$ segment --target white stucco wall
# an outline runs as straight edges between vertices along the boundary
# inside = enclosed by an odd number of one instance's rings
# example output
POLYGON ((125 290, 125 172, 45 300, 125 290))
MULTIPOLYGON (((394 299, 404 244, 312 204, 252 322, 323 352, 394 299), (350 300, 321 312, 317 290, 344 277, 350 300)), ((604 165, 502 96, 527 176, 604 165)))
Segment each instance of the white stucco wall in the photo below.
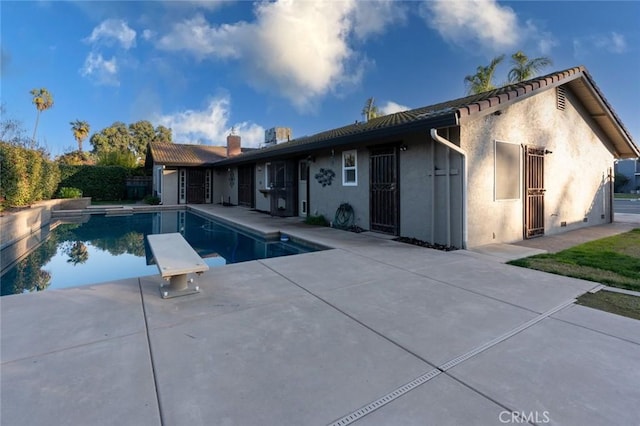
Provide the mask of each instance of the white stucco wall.
POLYGON ((238 184, 237 180, 238 178, 237 167, 233 167, 229 168, 222 168, 214 169, 212 174, 213 182, 213 191, 212 204, 219 204, 223 201, 226 202, 230 202, 235 205, 237 205, 238 199, 238 184), (230 177, 233 173, 233 185, 230 177))
POLYGON ((613 155, 605 145, 604 139, 595 125, 571 94, 567 93, 567 105, 565 111, 556 109, 556 92, 554 88, 507 107, 499 116, 489 115, 463 125, 461 129, 461 146, 468 152, 468 242, 470 247, 491 243, 519 241, 523 239, 523 193, 518 200, 494 201, 494 170, 495 140, 531 146, 542 147, 553 152, 545 156, 544 169, 545 189, 545 234, 552 234, 580 227, 606 223, 609 217, 607 175, 613 164, 613 155), (566 221, 566 227, 560 225, 566 221))

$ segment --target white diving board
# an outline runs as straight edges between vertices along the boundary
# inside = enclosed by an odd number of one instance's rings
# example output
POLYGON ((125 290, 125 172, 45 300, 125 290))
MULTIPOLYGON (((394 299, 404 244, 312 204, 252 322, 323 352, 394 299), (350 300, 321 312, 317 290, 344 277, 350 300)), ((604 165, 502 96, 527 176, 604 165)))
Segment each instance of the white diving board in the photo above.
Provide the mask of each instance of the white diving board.
POLYGON ((189 244, 180 233, 168 233, 166 234, 156 234, 148 235, 147 238, 153 257, 161 275, 164 279, 169 280, 169 287, 161 286, 160 290, 163 298, 169 298, 197 293, 199 292, 199 287, 195 286, 192 290, 188 286, 187 274, 192 273, 200 274, 210 269, 204 261, 189 244))

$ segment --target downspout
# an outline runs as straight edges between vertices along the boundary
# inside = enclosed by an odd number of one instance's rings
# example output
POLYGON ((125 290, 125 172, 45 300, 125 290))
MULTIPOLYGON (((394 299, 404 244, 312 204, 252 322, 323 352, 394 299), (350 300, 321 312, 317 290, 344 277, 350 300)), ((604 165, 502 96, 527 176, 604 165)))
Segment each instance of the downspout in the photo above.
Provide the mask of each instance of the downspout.
POLYGON ((438 129, 432 128, 430 134, 433 140, 444 145, 448 148, 457 152, 462 156, 462 167, 463 171, 462 188, 462 196, 463 216, 462 220, 463 232, 463 249, 467 249, 467 240, 468 236, 467 227, 467 162, 466 158, 468 153, 448 140, 438 135, 437 130, 438 129))

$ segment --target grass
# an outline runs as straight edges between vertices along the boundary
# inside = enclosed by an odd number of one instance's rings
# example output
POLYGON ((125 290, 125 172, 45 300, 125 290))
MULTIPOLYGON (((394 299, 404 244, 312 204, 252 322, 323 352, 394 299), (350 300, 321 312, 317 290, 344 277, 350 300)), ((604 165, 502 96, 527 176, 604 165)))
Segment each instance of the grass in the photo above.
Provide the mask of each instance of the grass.
POLYGON ((620 193, 616 193, 614 197, 614 198, 619 199, 638 199, 640 198, 640 194, 620 193))
POLYGON ((593 241, 556 253, 542 254, 509 262, 510 264, 548 272, 597 282, 611 286, 640 292, 640 227, 626 233, 593 241))
POLYGON ((581 296, 577 300, 577 304, 597 309, 640 320, 640 297, 617 293, 602 290, 595 293, 587 293, 581 296))
MULTIPOLYGON (((640 227, 622 234, 585 243, 557 253, 543 254, 507 262, 510 264, 576 278, 598 282, 613 287, 636 291, 640 291, 640 227)), ((640 297, 606 291, 602 290, 593 294, 588 293, 579 297, 577 303, 583 305, 640 320, 640 297)))

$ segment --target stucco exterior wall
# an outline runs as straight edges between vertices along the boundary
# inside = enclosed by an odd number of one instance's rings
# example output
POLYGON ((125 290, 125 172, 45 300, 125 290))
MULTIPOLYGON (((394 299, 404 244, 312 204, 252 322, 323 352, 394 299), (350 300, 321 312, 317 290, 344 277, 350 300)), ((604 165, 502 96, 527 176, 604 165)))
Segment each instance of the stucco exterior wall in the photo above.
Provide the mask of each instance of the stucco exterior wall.
MULTIPOLYGON (((468 242, 470 247, 491 243, 523 240, 523 195, 521 189, 519 200, 498 201, 494 200, 495 178, 495 140, 523 145, 541 147, 553 152, 544 158, 545 203, 544 216, 545 234, 549 235, 580 227, 596 225, 608 222, 610 217, 609 206, 607 200, 609 195, 608 173, 613 164, 613 157, 603 136, 568 90, 565 111, 556 109, 556 91, 552 89, 517 103, 503 110, 501 115, 488 115, 463 125, 461 131, 461 145, 468 153, 468 242)), ((523 177, 520 164, 520 183, 523 177)))
POLYGON ((232 168, 220 169, 215 169, 212 174, 213 182, 213 194, 212 203, 217 204, 224 202, 230 202, 235 205, 237 205, 238 199, 238 188, 237 177, 238 179, 237 167, 230 167, 232 168), (234 177, 231 179, 231 174, 234 177))
POLYGON ((335 149, 332 156, 331 151, 319 153, 315 157, 317 161, 309 163, 310 170, 309 195, 309 206, 311 215, 324 215, 329 221, 333 221, 337 208, 343 203, 349 203, 354 210, 355 218, 354 224, 364 229, 369 229, 369 151, 364 148, 357 149, 357 186, 344 186, 342 172, 342 152, 350 149, 335 149), (330 185, 323 186, 315 176, 320 173, 320 169, 330 170, 336 173, 330 185))
POLYGON ((266 180, 266 169, 267 171, 266 163, 259 163, 256 165, 255 176, 255 192, 255 200, 256 204, 255 206, 256 210, 263 211, 270 211, 270 199, 268 195, 265 196, 263 193, 259 192, 260 189, 267 189, 269 184, 266 180))

